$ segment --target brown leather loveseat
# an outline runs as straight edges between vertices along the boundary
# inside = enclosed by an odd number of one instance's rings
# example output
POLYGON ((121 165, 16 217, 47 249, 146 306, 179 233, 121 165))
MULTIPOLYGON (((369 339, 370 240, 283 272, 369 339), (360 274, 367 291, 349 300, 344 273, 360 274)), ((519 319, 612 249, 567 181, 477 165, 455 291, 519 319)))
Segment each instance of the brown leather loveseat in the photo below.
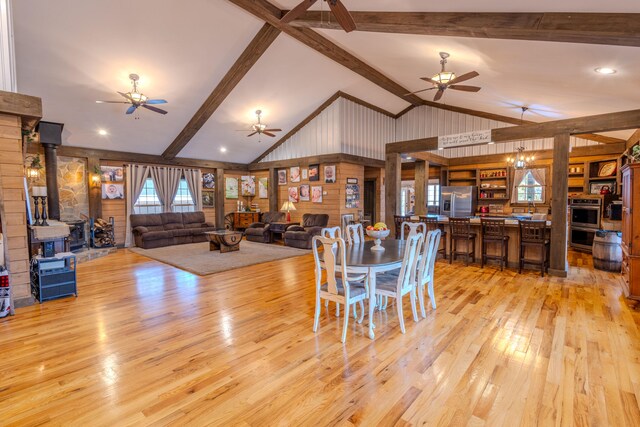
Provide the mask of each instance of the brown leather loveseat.
POLYGON ((327 226, 329 219, 329 215, 325 214, 307 214, 309 213, 303 215, 302 226, 290 226, 284 234, 284 242, 286 246, 289 246, 304 249, 311 249, 313 237, 320 234, 322 229, 327 226))
POLYGON ((172 213, 150 214, 132 214, 130 217, 132 230, 136 246, 147 249, 179 244, 203 242, 207 240, 204 232, 217 230, 214 224, 205 221, 205 216, 203 211, 196 212, 172 213))

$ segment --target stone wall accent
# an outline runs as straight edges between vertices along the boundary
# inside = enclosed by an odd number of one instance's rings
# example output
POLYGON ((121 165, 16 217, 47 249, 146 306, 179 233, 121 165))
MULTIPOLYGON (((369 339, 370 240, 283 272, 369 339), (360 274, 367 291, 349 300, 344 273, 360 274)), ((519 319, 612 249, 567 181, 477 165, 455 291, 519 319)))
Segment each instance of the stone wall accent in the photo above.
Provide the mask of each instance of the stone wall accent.
MULTIPOLYGON (((67 220, 82 219, 82 215, 89 217, 88 184, 86 166, 84 159, 70 157, 58 156, 58 169, 57 173, 61 219, 63 221, 67 220)), ((32 186, 46 186, 46 180, 43 167, 39 179, 29 182, 29 190, 32 195, 32 186)), ((40 156, 41 162, 44 168, 44 161, 43 156, 40 156)), ((33 213, 33 199, 31 198, 32 211, 33 213)), ((30 160, 25 163, 30 164, 30 160)))

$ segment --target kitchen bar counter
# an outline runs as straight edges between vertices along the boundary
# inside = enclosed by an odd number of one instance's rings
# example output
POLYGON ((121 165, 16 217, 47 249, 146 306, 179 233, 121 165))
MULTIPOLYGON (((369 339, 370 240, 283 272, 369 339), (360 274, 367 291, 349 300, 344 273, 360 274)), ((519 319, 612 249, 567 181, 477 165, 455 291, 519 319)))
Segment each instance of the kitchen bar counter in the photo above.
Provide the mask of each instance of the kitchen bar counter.
MULTIPOLYGON (((506 235, 509 236, 508 253, 508 265, 512 268, 517 268, 519 264, 520 239, 519 234, 518 219, 510 219, 506 217, 501 217, 485 216, 482 218, 493 219, 505 219, 505 227, 506 235)), ((475 246, 475 260, 476 264, 480 264, 481 260, 481 245, 482 239, 480 221, 480 217, 471 217, 471 224, 472 232, 476 233, 475 246)), ((445 216, 437 216, 439 225, 441 223, 441 228, 447 232, 446 252, 448 258, 450 253, 450 237, 451 233, 448 224, 449 218, 445 216)), ((487 247, 487 254, 492 255, 500 254, 500 248, 498 244, 490 243, 487 247)), ((528 259, 539 259, 539 252, 528 249, 524 256, 528 259)), ((464 257, 459 256, 456 262, 464 263, 464 257)), ((458 242, 459 247, 463 249, 465 242, 458 242)), ((550 232, 551 221, 545 221, 550 232)), ((488 265, 496 265, 497 261, 489 261, 488 265)), ((525 268, 535 269, 537 267, 525 265, 525 268)))

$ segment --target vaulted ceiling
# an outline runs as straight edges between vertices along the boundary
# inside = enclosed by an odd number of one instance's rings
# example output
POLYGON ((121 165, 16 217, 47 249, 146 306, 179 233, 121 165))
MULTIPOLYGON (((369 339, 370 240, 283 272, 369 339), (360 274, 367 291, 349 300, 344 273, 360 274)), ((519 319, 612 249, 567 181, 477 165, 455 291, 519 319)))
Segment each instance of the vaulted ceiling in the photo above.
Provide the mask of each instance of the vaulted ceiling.
MULTIPOLYGON (((45 120, 65 122, 65 144, 77 146, 154 154, 161 154, 170 145, 265 23, 226 0, 191 0, 187 3, 168 0, 81 2, 70 0, 21 0, 13 2, 18 84, 18 91, 43 98, 45 120), (138 120, 124 114, 125 104, 95 104, 96 99, 119 100, 115 91, 129 91, 128 74, 134 72, 141 75, 141 91, 150 96, 168 99, 166 117, 143 109, 138 120), (97 129, 106 129, 109 135, 98 136, 97 129)), ((459 74, 476 69, 481 75, 472 81, 483 88, 478 94, 448 91, 442 101, 448 104, 519 118, 518 104, 535 107, 528 119, 539 121, 639 108, 640 80, 633 75, 640 67, 640 50, 636 47, 356 32, 347 34, 338 30, 319 29, 315 30, 411 91, 427 87, 417 78, 439 72, 438 51, 450 52, 449 68, 459 74), (603 77, 592 70, 599 66, 613 66, 619 73, 603 77)), ((248 127, 255 121, 254 110, 264 110, 263 122, 283 129, 283 136, 339 89, 396 114, 410 104, 285 34, 280 34, 178 156, 185 157, 250 163, 278 139, 246 137, 248 127)), ((420 1, 343 0, 350 10, 506 12, 574 11, 587 12, 640 12, 637 0, 622 0, 606 3, 593 0, 518 2, 464 0, 450 3, 420 1)), ((281 0, 272 4, 286 10, 296 5, 298 0, 281 0)))

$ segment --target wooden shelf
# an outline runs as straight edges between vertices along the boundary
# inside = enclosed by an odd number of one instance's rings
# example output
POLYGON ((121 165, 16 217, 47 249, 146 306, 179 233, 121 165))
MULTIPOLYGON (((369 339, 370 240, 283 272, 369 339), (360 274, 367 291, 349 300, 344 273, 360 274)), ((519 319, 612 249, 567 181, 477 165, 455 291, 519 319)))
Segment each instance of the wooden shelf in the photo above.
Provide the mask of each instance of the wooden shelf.
POLYGON ((476 181, 476 179, 475 177, 472 177, 468 178, 449 178, 449 181, 476 181))
POLYGON ((505 180, 508 178, 505 176, 503 177, 481 177, 478 179, 483 180, 505 180))
POLYGON ((616 176, 614 175, 615 176, 601 177, 591 177, 587 179, 590 181, 616 181, 616 176))
POLYGON ((505 197, 501 198, 478 198, 478 201, 509 201, 509 199, 508 197, 505 197))
POLYGON ((568 176, 571 177, 584 177, 584 173, 569 173, 568 176))

